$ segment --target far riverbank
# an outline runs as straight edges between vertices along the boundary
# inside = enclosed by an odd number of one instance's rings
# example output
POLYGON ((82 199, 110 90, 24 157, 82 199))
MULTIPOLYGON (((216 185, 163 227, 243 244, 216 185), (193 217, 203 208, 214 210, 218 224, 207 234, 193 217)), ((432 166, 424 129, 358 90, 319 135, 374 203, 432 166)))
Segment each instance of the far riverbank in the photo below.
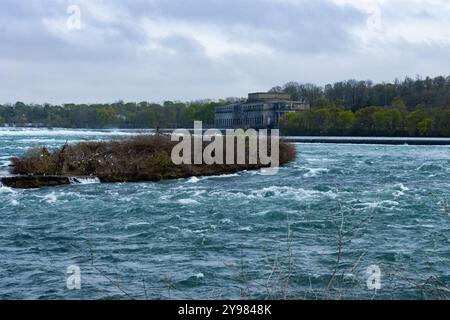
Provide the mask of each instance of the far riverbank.
MULTIPOLYGON (((435 137, 372 137, 350 136, 282 136, 283 139, 292 143, 310 143, 333 144, 367 144, 390 145, 450 145, 450 137, 445 138, 435 137)), ((14 136, 18 135, 33 136, 39 136, 43 134, 58 135, 64 132, 65 135, 69 134, 76 136, 82 133, 85 135, 88 134, 98 138, 105 136, 130 136, 146 134, 153 134, 157 132, 162 133, 172 133, 175 129, 96 129, 88 129, 74 128, 70 129, 58 128, 48 128, 44 127, 40 128, 24 127, 0 127, 0 136, 5 135, 14 136)), ((192 133, 194 129, 186 129, 192 133)), ((224 132, 225 130, 220 130, 224 132)), ((207 129, 202 130, 206 131, 207 129)))
POLYGON ((363 144, 386 145, 422 145, 426 146, 439 145, 450 145, 450 138, 413 138, 383 137, 283 137, 283 139, 289 142, 294 143, 310 143, 333 144, 363 144))

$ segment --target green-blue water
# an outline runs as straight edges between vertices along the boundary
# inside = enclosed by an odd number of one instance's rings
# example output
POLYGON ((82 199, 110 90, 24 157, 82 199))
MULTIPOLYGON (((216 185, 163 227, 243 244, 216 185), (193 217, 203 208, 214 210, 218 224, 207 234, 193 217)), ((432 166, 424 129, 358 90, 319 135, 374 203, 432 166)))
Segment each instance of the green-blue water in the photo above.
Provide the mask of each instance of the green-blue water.
MULTIPOLYGON (((447 297, 447 287, 450 283, 450 216, 448 210, 450 182, 450 147, 297 144, 298 160, 279 171, 278 176, 264 176, 256 172, 244 172, 238 175, 180 180, 156 183, 80 185, 37 190, 14 190, 0 186, 0 299, 127 299, 119 287, 136 299, 290 298, 365 298, 426 299, 447 297), (381 268, 381 291, 368 291, 366 269, 374 264, 381 268), (81 268, 81 290, 67 290, 67 266, 76 265, 81 268), (90 263, 91 252, 94 257, 95 269, 90 263), (339 233, 343 237, 339 251, 339 233)), ((41 145, 58 147, 65 143, 91 139, 107 139, 135 132, 123 132, 60 130, 0 129, 0 171, 4 174, 11 156, 24 154, 29 147, 41 145)))

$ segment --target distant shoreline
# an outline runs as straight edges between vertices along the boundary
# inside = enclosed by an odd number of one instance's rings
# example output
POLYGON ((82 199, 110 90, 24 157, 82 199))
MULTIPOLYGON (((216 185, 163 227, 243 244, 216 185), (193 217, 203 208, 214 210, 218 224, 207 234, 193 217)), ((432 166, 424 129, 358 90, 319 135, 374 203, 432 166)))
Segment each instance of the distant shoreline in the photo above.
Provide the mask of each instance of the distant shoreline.
MULTIPOLYGON (((322 144, 362 144, 385 145, 416 145, 433 146, 431 145, 443 146, 450 145, 450 137, 390 137, 338 136, 282 136, 280 137, 288 142, 295 143, 322 144)), ((28 130, 49 130, 53 131, 62 130, 90 131, 107 132, 118 132, 122 131, 126 132, 147 133, 156 133, 158 129, 150 128, 111 128, 107 129, 103 128, 59 128, 37 127, 31 127, 27 126, 21 127, 4 127, 0 126, 0 132, 9 129, 13 131, 28 130)), ((159 129, 159 133, 172 133, 175 129, 159 129)), ((189 128, 184 130, 194 131, 189 128)), ((222 131, 226 129, 218 129, 222 131)), ((208 129, 204 129, 205 132, 208 129)))
POLYGON ((395 138, 373 137, 283 137, 287 142, 294 143, 324 144, 362 144, 385 145, 413 145, 432 146, 434 145, 439 146, 443 146, 450 145, 450 138, 395 138))

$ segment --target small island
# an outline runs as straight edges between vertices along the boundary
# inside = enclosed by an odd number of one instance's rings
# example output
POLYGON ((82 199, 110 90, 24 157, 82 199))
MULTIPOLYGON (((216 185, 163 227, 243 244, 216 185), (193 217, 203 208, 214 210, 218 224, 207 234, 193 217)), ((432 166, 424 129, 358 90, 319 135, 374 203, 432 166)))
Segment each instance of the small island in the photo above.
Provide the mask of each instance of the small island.
MULTIPOLYGON (((258 160, 256 164, 251 164, 248 145, 246 143, 246 164, 174 164, 171 157, 172 151, 179 142, 173 142, 170 135, 158 134, 154 135, 146 135, 117 140, 96 142, 83 142, 72 145, 66 144, 57 150, 51 151, 44 147, 30 149, 25 156, 11 159, 11 172, 13 176, 0 179, 1 183, 8 187, 25 189, 75 184, 85 181, 96 181, 104 183, 143 182, 152 182, 193 177, 194 176, 209 176, 229 174, 247 170, 257 170, 269 167, 258 160)), ((296 159, 296 152, 294 146, 280 139, 279 146, 280 166, 296 159)), ((208 147, 208 143, 203 142, 203 150, 208 147)), ((271 144, 269 137, 268 142, 269 153, 271 144)), ((235 147, 238 139, 234 139, 235 147)))

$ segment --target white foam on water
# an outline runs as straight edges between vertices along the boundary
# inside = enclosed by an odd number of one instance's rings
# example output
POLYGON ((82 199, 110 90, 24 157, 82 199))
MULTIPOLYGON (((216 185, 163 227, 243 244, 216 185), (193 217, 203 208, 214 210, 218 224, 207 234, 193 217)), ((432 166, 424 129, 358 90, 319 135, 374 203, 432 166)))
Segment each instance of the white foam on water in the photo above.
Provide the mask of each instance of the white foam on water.
POLYGON ((381 200, 383 201, 368 202, 360 203, 353 209, 360 211, 360 210, 371 209, 375 209, 379 208, 386 209, 393 209, 398 206, 400 205, 400 203, 395 201, 389 200, 381 200))
POLYGON ((131 131, 109 130, 82 130, 54 129, 53 130, 49 129, 20 128, 19 128, 0 128, 0 136, 25 136, 29 137, 42 136, 103 136, 133 136, 152 133, 154 131, 148 130, 131 131))
POLYGON ((315 177, 326 173, 329 172, 329 169, 323 168, 309 168, 309 173, 308 171, 305 175, 304 173, 304 177, 309 178, 311 177, 315 177))
POLYGON ((69 177, 70 184, 75 185, 79 185, 79 184, 83 185, 90 184, 97 184, 101 183, 100 179, 97 177, 69 177))
POLYGON ((403 184, 401 183, 397 184, 394 186, 397 187, 402 191, 409 191, 410 189, 403 184))
POLYGON ((9 160, 1 160, 0 158, 0 167, 8 167, 11 163, 11 161, 9 160))
POLYGON ((138 222, 134 223, 131 223, 127 224, 125 228, 127 229, 128 228, 143 226, 150 225, 150 223, 146 222, 138 222))
POLYGON ((443 166, 437 163, 428 161, 426 162, 425 162, 418 167, 417 166, 416 171, 422 171, 427 172, 432 170, 434 171, 438 170, 439 171, 444 171, 445 169, 443 166))
POLYGON ((394 186, 395 191, 393 192, 393 196, 397 197, 401 197, 401 196, 405 195, 406 191, 409 191, 410 189, 402 184, 403 183, 399 183, 394 186))
POLYGON ((16 193, 16 191, 15 191, 11 188, 4 186, 0 181, 0 193, 16 193))
POLYGON ((265 197, 273 195, 277 197, 285 197, 294 198, 298 200, 301 200, 323 196, 334 198, 338 197, 336 192, 330 191, 325 192, 321 191, 312 190, 308 190, 301 188, 295 188, 286 186, 280 187, 282 186, 272 186, 270 187, 264 188, 260 190, 252 191, 251 194, 257 197, 265 197))
POLYGON ((195 200, 191 199, 180 199, 179 201, 178 199, 178 203, 184 205, 192 205, 199 204, 199 202, 195 200))
POLYGON ((202 180, 197 177, 192 177, 186 182, 191 183, 197 183, 202 180))
POLYGON ((94 198, 95 196, 84 195, 76 192, 70 192, 52 191, 52 192, 43 196, 38 195, 35 197, 42 199, 41 202, 45 202, 49 204, 54 204, 58 202, 65 203, 69 202, 71 199, 76 198, 83 198, 85 199, 94 198))
POLYGON ((24 139, 14 140, 18 143, 39 143, 37 144, 46 143, 60 143, 64 144, 66 140, 61 140, 50 138, 27 138, 29 139, 24 139))
POLYGON ((400 205, 400 203, 396 201, 389 200, 385 200, 381 202, 381 204, 382 206, 395 207, 400 205))
POLYGON ((205 277, 203 273, 199 273, 194 276, 198 279, 201 279, 205 277))
POLYGON ((427 229, 435 229, 436 227, 435 225, 429 224, 415 224, 411 225, 401 224, 388 224, 387 227, 395 229, 401 229, 399 230, 406 229, 410 229, 417 230, 418 227, 421 227, 427 229))
POLYGON ((188 181, 187 179, 187 183, 197 183, 204 180, 213 179, 224 179, 229 178, 238 177, 241 175, 237 173, 234 174, 230 174, 216 175, 211 176, 195 177, 195 176, 190 178, 188 181))
POLYGON ((266 210, 262 211, 251 213, 252 216, 257 217, 261 217, 266 216, 269 212, 270 214, 271 210, 266 210))
POLYGON ((193 196, 196 197, 200 196, 206 193, 206 190, 198 190, 194 192, 193 196))
POLYGON ((240 199, 245 198, 249 200, 262 199, 268 198, 270 199, 274 198, 281 199, 292 199, 303 202, 303 201, 308 200, 325 197, 335 199, 338 197, 338 193, 331 191, 320 191, 300 188, 296 188, 287 186, 272 186, 257 190, 253 190, 249 192, 240 191, 236 192, 223 191, 219 192, 212 192, 211 195, 223 199, 240 199))
POLYGON ((344 277, 345 280, 357 280, 357 276, 355 274, 351 273, 344 273, 343 277, 344 277))
POLYGON ((123 197, 123 196, 116 199, 120 202, 132 202, 134 198, 132 197, 123 197))
POLYGON ((217 179, 226 178, 239 177, 240 175, 236 173, 234 174, 230 174, 218 175, 205 177, 204 179, 217 179))
POLYGON ((53 193, 47 194, 47 195, 43 197, 44 201, 45 201, 50 204, 56 203, 58 199, 56 194, 54 193, 56 192, 51 192, 53 193))
POLYGON ((254 170, 250 171, 247 170, 245 171, 242 172, 250 175, 253 176, 261 175, 261 170, 254 170))

